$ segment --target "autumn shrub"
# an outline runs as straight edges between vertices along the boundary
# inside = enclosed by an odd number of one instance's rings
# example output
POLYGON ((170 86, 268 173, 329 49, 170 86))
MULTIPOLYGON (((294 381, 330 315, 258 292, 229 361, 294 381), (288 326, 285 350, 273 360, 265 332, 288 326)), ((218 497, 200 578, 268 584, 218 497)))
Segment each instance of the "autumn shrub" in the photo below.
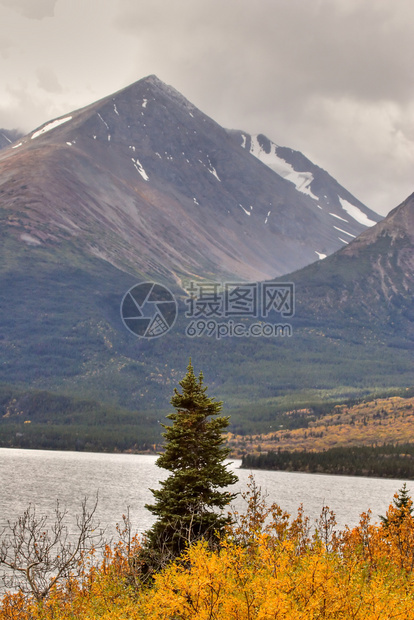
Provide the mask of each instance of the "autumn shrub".
POLYGON ((302 509, 292 518, 276 504, 269 504, 254 483, 246 494, 247 510, 233 516, 233 524, 222 537, 219 547, 213 548, 201 540, 189 546, 184 553, 156 574, 151 584, 139 581, 140 540, 136 539, 120 540, 116 545, 107 547, 100 566, 87 568, 82 575, 55 586, 43 602, 36 602, 19 594, 4 596, 0 616, 0 620, 67 620, 71 619, 104 620, 312 620, 321 619, 344 620, 414 620, 414 522, 411 513, 411 503, 398 507, 396 503, 391 504, 383 521, 373 524, 369 511, 361 515, 360 521, 356 527, 337 530, 334 514, 325 506, 320 517, 312 527, 302 509))

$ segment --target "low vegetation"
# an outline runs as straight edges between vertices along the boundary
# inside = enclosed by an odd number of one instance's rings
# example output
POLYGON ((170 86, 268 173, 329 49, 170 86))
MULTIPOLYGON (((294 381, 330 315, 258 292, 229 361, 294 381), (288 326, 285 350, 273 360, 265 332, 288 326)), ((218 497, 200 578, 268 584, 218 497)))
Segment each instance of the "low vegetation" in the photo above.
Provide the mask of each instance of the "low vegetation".
POLYGON ((244 437, 229 435, 229 441, 234 453, 242 458, 242 467, 250 469, 263 469, 317 473, 414 479, 414 443, 411 443, 414 424, 414 399, 411 388, 402 396, 396 396, 334 406, 330 411, 323 411, 319 409, 294 411, 286 415, 284 428, 269 434, 244 437))
POLYGON ((149 581, 141 578, 140 566, 141 540, 121 532, 119 542, 106 547, 102 558, 98 564, 92 553, 83 557, 76 572, 52 587, 45 598, 39 601, 20 592, 6 594, 1 602, 0 620, 70 620, 81 618, 92 620, 226 620, 317 619, 389 620, 397 618, 413 620, 414 574, 414 524, 411 499, 403 498, 397 492, 383 520, 378 523, 372 522, 370 512, 362 514, 358 525, 351 529, 337 530, 334 514, 325 506, 316 524, 311 525, 301 509, 293 519, 276 504, 269 505, 253 481, 245 496, 247 506, 245 514, 232 514, 232 521, 214 549, 204 541, 193 542, 177 559, 170 562, 149 581))

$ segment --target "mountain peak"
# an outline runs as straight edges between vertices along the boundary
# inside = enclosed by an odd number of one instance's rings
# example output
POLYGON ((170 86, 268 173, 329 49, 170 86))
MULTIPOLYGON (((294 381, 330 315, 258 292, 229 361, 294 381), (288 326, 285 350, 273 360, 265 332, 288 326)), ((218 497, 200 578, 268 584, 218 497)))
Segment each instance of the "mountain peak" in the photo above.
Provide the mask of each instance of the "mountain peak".
POLYGON ((198 109, 174 88, 152 74, 117 92, 86 107, 46 123, 0 154, 2 204, 12 218, 7 220, 13 234, 26 244, 68 238, 87 243, 91 252, 118 266, 147 274, 170 274, 174 278, 191 273, 210 278, 219 276, 255 280, 285 274, 330 254, 360 234, 369 225, 361 220, 367 209, 330 178, 292 152, 286 153, 263 136, 258 137, 241 134, 239 139, 230 139, 226 130, 198 109))
POLYGON ((137 88, 141 88, 144 86, 153 86, 157 88, 163 89, 167 89, 168 85, 158 78, 158 76, 154 74, 147 75, 149 76, 141 78, 121 89, 115 93, 106 97, 106 98, 115 97, 119 94, 130 90, 134 90, 137 88))
MULTIPOLYGON (((381 238, 389 237, 393 246, 399 243, 404 238, 411 247, 414 243, 414 194, 412 194, 399 205, 389 212, 385 218, 370 230, 365 231, 346 248, 342 251, 349 254, 359 253, 361 249, 378 242, 381 238)), ((412 277, 414 263, 412 259, 409 270, 412 277)))
POLYGON ((165 87, 166 83, 161 80, 158 76, 154 74, 151 74, 137 81, 139 82, 152 84, 156 86, 165 87))
POLYGON ((115 93, 103 99, 102 101, 116 99, 121 96, 125 96, 129 93, 138 94, 150 93, 155 97, 159 96, 160 94, 167 97, 188 109, 194 110, 198 109, 177 90, 172 86, 164 82, 155 74, 151 74, 127 86, 115 93))
POLYGON ((154 74, 152 74, 135 83, 133 86, 138 86, 141 90, 143 86, 148 88, 156 96, 161 94, 169 99, 173 102, 183 107, 189 111, 193 111, 198 110, 188 99, 172 86, 164 82, 154 74))

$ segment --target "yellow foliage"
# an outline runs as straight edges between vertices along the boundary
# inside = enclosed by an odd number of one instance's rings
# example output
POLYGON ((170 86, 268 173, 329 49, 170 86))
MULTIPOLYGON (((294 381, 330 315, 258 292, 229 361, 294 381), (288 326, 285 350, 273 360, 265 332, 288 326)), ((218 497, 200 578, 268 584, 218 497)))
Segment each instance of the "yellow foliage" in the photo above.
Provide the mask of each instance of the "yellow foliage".
POLYGON ((234 543, 226 544, 218 551, 210 551, 203 543, 192 547, 181 561, 175 563, 157 576, 154 587, 148 593, 143 605, 143 617, 153 620, 269 620, 273 618, 291 620, 358 618, 366 620, 400 618, 408 620, 414 618, 412 584, 407 574, 399 572, 392 562, 382 564, 371 571, 364 561, 356 562, 354 554, 346 558, 339 553, 328 553, 323 546, 318 544, 299 555, 295 554, 293 541, 285 541, 269 547, 269 535, 263 535, 255 549, 243 548, 234 543), (407 594, 407 587, 410 583, 411 592, 407 594))
POLYGON ((325 506, 313 532, 301 509, 293 520, 275 504, 268 507, 254 483, 248 496, 247 514, 239 515, 217 549, 202 541, 189 547, 183 555, 156 575, 152 584, 139 582, 137 570, 140 548, 138 540, 107 548, 100 568, 87 567, 81 578, 69 580, 60 587, 55 587, 47 600, 40 603, 28 600, 19 594, 5 596, 0 609, 0 620, 319 620, 414 620, 414 521, 410 512, 411 502, 401 508, 391 504, 382 524, 372 524, 370 512, 362 514, 358 526, 336 532, 334 515, 325 506))

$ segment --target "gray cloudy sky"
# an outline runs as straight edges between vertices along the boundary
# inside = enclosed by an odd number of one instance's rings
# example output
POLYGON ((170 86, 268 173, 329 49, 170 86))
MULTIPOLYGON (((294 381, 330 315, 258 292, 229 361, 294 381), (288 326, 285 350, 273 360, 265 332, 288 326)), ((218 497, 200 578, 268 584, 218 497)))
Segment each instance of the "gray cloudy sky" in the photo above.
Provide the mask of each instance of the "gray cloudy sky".
POLYGON ((385 214, 414 191, 414 0, 220 0, 0 0, 0 127, 31 130, 47 120, 88 104, 152 73, 178 90, 206 113, 225 127, 265 134, 279 144, 300 150, 317 164, 329 171, 337 180, 371 208, 385 214))

